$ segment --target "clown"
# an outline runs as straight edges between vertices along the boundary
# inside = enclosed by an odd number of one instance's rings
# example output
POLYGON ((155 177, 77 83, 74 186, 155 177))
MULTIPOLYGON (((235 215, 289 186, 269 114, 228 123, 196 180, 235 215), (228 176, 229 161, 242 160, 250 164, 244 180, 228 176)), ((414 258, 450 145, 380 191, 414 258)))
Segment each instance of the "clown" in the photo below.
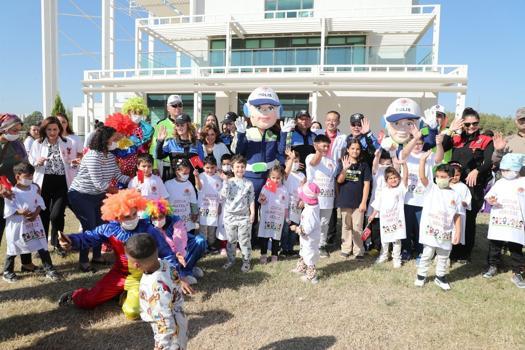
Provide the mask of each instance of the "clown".
POLYGON ((195 266, 198 261, 204 254, 207 248, 206 239, 200 235, 195 235, 188 233, 184 221, 177 216, 173 215, 173 209, 168 201, 164 199, 148 201, 145 211, 143 213, 143 217, 150 221, 159 231, 170 248, 177 258, 177 272, 181 278, 190 284, 198 283, 196 277, 202 277, 204 273, 200 268, 195 266))
POLYGON ((88 230, 81 233, 66 235, 61 234, 59 239, 62 247, 67 250, 74 249, 74 250, 87 249, 102 243, 110 243, 115 255, 115 263, 108 273, 90 289, 82 288, 63 294, 58 301, 60 306, 71 304, 84 309, 91 309, 128 291, 123 303, 122 308, 127 318, 132 319, 138 318, 140 313, 138 294, 139 281, 142 275, 141 271, 129 266, 124 249, 125 242, 133 235, 137 233, 147 233, 155 238, 158 248, 159 258, 167 260, 175 268, 178 264, 177 258, 161 233, 147 220, 139 220, 138 213, 146 208, 146 200, 135 190, 121 190, 116 194, 107 196, 101 209, 103 219, 110 222, 97 227, 93 230, 88 230))
POLYGON ((385 115, 386 127, 389 137, 384 138, 381 143, 382 148, 388 150, 394 150, 399 152, 405 144, 409 142, 412 137, 411 131, 414 127, 419 129, 419 124, 422 120, 428 127, 428 132, 423 137, 424 144, 423 151, 433 148, 435 145, 435 139, 438 132, 437 127, 436 113, 425 113, 424 117, 419 106, 415 101, 408 98, 398 98, 389 105, 385 115))
POLYGON ((136 166, 136 158, 138 153, 147 153, 149 149, 149 145, 154 131, 151 125, 144 120, 149 111, 142 98, 138 97, 127 99, 122 108, 123 113, 114 113, 106 118, 105 125, 112 127, 124 136, 119 140, 117 149, 113 151, 117 159, 117 162, 122 173, 131 177, 135 176, 136 166))

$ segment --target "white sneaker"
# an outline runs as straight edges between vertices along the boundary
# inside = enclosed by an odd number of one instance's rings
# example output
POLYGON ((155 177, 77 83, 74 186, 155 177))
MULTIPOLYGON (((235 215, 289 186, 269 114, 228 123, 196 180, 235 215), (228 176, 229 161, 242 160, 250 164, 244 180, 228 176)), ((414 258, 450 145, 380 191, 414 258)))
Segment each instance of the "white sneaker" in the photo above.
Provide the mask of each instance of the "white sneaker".
POLYGON ((193 276, 197 278, 202 278, 204 275, 204 273, 202 269, 196 266, 194 268, 193 266, 192 272, 193 276))
POLYGON ((242 265, 241 268, 241 272, 245 273, 249 271, 251 267, 250 262, 249 260, 244 260, 242 265))
POLYGON ((191 285, 196 284, 198 282, 196 278, 193 276, 189 275, 184 278, 187 283, 191 285))
POLYGON ((434 280, 435 284, 441 288, 442 289, 446 291, 451 289, 451 287, 447 280, 445 276, 440 277, 436 276, 434 280))
POLYGON ((393 263, 393 267, 396 269, 401 268, 402 266, 402 262, 400 261, 394 261, 393 263))
POLYGON ((220 255, 223 256, 227 256, 227 252, 225 248, 222 248, 220 251, 220 255))
POLYGON ((314 278, 310 279, 305 275, 303 275, 302 277, 301 275, 301 280, 306 283, 309 282, 312 284, 318 284, 319 282, 318 278, 317 277, 316 275, 314 278))
POLYGON ((386 262, 387 260, 388 262, 388 256, 385 256, 381 255, 376 259, 375 264, 381 264, 386 262))
POLYGON ((231 268, 234 264, 234 262, 232 261, 228 261, 221 267, 225 270, 227 270, 231 268))
POLYGON ((418 275, 417 274, 415 281, 414 280, 414 285, 418 287, 423 287, 426 281, 426 277, 425 277, 418 275))

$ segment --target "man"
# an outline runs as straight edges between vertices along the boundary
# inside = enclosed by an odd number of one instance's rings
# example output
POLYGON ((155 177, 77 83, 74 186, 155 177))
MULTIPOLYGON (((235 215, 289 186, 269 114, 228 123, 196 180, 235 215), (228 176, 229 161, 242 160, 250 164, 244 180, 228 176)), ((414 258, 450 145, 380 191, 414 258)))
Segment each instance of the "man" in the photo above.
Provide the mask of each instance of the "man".
POLYGON ((154 159, 153 170, 161 176, 164 168, 170 168, 169 157, 162 160, 158 160, 156 154, 157 138, 160 127, 165 127, 167 136, 170 137, 174 134, 175 125, 175 121, 177 117, 183 113, 183 105, 182 100, 180 95, 169 95, 167 102, 167 107, 168 117, 160 121, 155 125, 154 129, 154 133, 151 144, 150 149, 150 153, 154 159))
MULTIPOLYGON (((494 147, 494 152, 492 156, 492 162, 495 164, 499 164, 504 154, 509 153, 520 153, 525 154, 525 107, 520 107, 516 112, 515 119, 515 123, 518 130, 519 131, 515 134, 505 137, 504 139, 501 133, 496 133, 493 139, 494 147)), ((525 167, 521 167, 520 176, 525 176, 525 167)))
POLYGON ((316 134, 311 131, 310 128, 312 124, 312 118, 307 110, 301 110, 296 115, 293 123, 286 123, 281 130, 279 149, 282 154, 287 146, 298 152, 300 157, 300 163, 304 165, 306 156, 316 152, 313 144, 316 134))
MULTIPOLYGON (((235 122, 238 116, 235 112, 227 112, 222 122, 223 126, 221 136, 220 134, 220 139, 227 147, 233 153, 232 146, 234 145, 235 127, 235 122)), ((216 160, 219 162, 221 160, 216 160)))
MULTIPOLYGON (((445 135, 452 136, 453 132, 447 127, 448 119, 446 115, 444 106, 437 104, 424 111, 425 116, 428 116, 428 120, 436 120, 437 124, 438 132, 445 135)), ((446 164, 450 162, 452 157, 452 150, 448 150, 444 155, 442 163, 446 164)), ((426 124, 421 130, 422 135, 423 137, 427 136, 430 132, 430 128, 426 124)), ((435 153, 435 148, 433 150, 435 153)))
MULTIPOLYGON (((345 148, 349 141, 353 139, 358 139, 362 149, 361 152, 362 159, 368 164, 371 169, 372 165, 372 162, 374 158, 374 153, 380 146, 376 136, 371 132, 370 127, 370 122, 362 113, 356 113, 350 116, 350 120, 351 128, 350 126, 351 133, 346 139, 346 144, 342 146, 345 148)), ((341 150, 341 155, 343 152, 341 150)))

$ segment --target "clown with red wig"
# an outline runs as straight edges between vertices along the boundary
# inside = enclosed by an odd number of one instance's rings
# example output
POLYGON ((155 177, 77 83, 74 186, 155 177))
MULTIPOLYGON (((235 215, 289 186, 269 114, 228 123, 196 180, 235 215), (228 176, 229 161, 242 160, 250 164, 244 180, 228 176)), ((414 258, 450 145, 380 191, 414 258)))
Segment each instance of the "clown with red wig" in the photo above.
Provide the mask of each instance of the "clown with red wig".
POLYGON ((111 246, 115 255, 115 262, 109 272, 90 289, 81 288, 74 291, 65 293, 60 297, 59 305, 73 304, 81 309, 91 309, 120 295, 125 291, 127 292, 122 308, 126 316, 130 319, 138 318, 140 313, 138 290, 142 272, 128 265, 128 261, 124 249, 125 242, 133 235, 137 233, 147 233, 155 238, 158 248, 159 258, 166 260, 175 268, 179 264, 175 254, 166 241, 163 235, 147 220, 143 220, 138 217, 138 212, 146 209, 147 201, 135 190, 122 190, 115 194, 108 194, 101 209, 102 217, 107 223, 81 233, 60 236, 60 243, 63 248, 76 250, 87 249, 105 242, 111 246))
POLYGON ((170 204, 165 198, 158 200, 152 200, 148 201, 143 216, 149 219, 155 228, 159 230, 178 261, 177 270, 182 279, 191 284, 197 283, 197 278, 203 276, 203 271, 196 264, 200 258, 204 255, 207 247, 206 239, 201 235, 195 235, 188 233, 184 221, 179 217, 173 214, 173 209, 170 204))

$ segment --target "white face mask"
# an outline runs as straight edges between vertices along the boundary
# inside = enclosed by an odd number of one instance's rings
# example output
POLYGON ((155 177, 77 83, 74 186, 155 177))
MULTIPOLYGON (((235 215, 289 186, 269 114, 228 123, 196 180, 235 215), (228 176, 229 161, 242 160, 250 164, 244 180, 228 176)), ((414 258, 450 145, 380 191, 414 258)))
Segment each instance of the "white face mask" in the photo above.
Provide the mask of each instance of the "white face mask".
POLYGON ((519 172, 510 170, 502 170, 501 173, 503 178, 508 179, 506 180, 511 180, 517 178, 519 174, 519 172))
POLYGON ((117 142, 115 142, 113 141, 112 143, 108 145, 108 150, 110 151, 114 150, 118 148, 118 146, 117 142))
POLYGON ((33 182, 33 180, 31 179, 21 178, 19 181, 21 185, 26 186, 30 186, 33 182))
POLYGON ((436 182, 437 186, 441 189, 445 189, 449 187, 449 183, 450 181, 451 180, 447 179, 436 178, 436 182))
POLYGON ((231 165, 224 165, 223 164, 222 169, 224 172, 228 172, 232 170, 231 165))
POLYGON ((293 163, 291 168, 292 172, 297 172, 299 169, 299 163, 293 162, 295 163, 293 163))
POLYGON ((143 120, 143 116, 141 115, 132 114, 131 116, 131 120, 135 123, 137 124, 141 122, 143 120))
POLYGON ((183 174, 177 173, 178 178, 182 181, 187 181, 189 177, 189 174, 183 174))
POLYGON ((121 227, 125 230, 133 230, 137 227, 139 220, 138 216, 137 218, 130 220, 128 220, 121 222, 121 227))
POLYGON ((166 218, 162 218, 164 219, 157 220, 153 220, 152 222, 155 227, 159 228, 163 228, 166 222, 166 218))
POLYGON ((5 135, 4 133, 4 138, 9 141, 16 141, 19 137, 19 135, 17 134, 10 134, 6 133, 5 135))

